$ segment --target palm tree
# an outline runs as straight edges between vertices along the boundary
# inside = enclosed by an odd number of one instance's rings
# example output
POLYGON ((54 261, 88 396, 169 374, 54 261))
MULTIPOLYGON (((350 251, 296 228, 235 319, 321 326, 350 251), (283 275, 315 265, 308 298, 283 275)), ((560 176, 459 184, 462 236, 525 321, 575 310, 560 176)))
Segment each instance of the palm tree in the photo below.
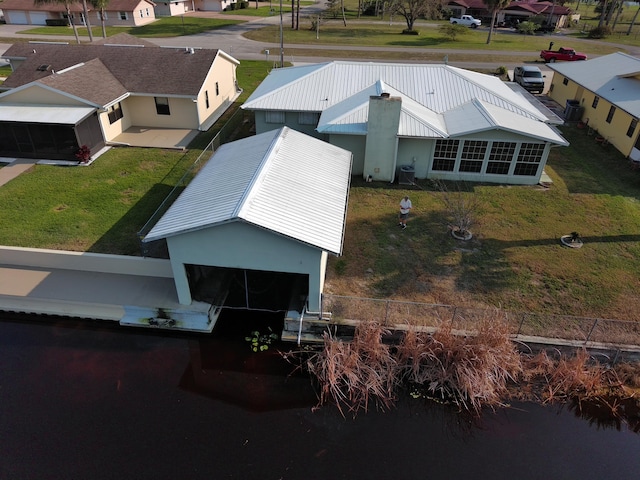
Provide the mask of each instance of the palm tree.
POLYGON ((34 5, 38 6, 56 4, 64 4, 66 11, 68 19, 73 29, 74 35, 76 40, 79 45, 80 41, 76 26, 73 20, 73 16, 72 16, 70 7, 71 7, 72 0, 34 0, 34 5))
POLYGON ((87 2, 86 0, 82 0, 83 12, 84 19, 85 25, 87 29, 90 41, 91 42, 93 42, 93 36, 90 23, 88 11, 87 2))
POLYGON ((108 5, 109 0, 90 0, 91 5, 95 8, 99 9, 100 13, 100 17, 102 29, 102 34, 103 38, 107 38, 106 32, 105 21, 105 10, 108 5))
POLYGON ((494 28, 495 24, 496 17, 498 12, 510 4, 510 0, 482 0, 491 14, 491 23, 487 39, 486 44, 490 43, 494 28))

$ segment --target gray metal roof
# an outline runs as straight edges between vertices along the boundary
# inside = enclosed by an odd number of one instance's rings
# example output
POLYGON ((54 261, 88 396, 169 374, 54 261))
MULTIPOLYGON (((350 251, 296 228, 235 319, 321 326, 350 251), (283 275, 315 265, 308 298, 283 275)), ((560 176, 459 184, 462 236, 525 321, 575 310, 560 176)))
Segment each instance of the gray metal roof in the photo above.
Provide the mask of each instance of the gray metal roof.
POLYGON ((640 119, 640 59, 621 52, 619 52, 584 61, 549 64, 549 68, 568 78, 616 106, 640 119))
POLYGON ((26 123, 39 123, 69 125, 76 125, 89 116, 95 111, 95 108, 89 107, 77 107, 46 105, 46 109, 41 105, 15 105, 2 103, 0 110, 0 121, 6 121, 26 123))
POLYGON ((223 145, 212 156, 208 162, 143 240, 151 241, 230 222, 240 221, 255 225, 334 254, 341 254, 351 169, 351 153, 345 150, 288 128, 279 129, 223 145))
MULTIPOLYGON (((462 124, 453 126, 451 119, 458 118, 453 112, 475 100, 503 110, 510 123, 505 125, 495 124, 497 128, 504 127, 527 136, 530 130, 523 126, 536 122, 541 124, 535 131, 549 130, 543 137, 556 138, 556 132, 545 123, 549 119, 528 100, 514 91, 496 77, 445 65, 431 64, 392 64, 336 61, 329 63, 273 70, 242 107, 251 110, 302 111, 322 112, 317 130, 322 133, 366 134, 367 128, 369 96, 385 93, 402 98, 401 118, 397 134, 404 137, 439 138, 464 134, 461 130, 462 125, 468 126, 468 134, 479 129, 463 119, 462 124), (444 121, 448 114, 450 121, 444 121)), ((564 138, 560 143, 565 144, 564 138)))

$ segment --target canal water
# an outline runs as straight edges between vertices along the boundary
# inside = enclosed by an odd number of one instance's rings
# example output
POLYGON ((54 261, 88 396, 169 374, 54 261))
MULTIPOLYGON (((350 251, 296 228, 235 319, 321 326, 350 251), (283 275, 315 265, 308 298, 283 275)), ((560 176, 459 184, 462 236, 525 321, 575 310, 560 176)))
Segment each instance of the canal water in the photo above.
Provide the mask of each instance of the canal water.
POLYGON ((0 316, 0 479, 372 479, 638 479, 640 468, 640 436, 623 424, 579 416, 569 407, 516 404, 472 421, 447 407, 409 398, 400 398, 396 409, 385 412, 374 411, 345 419, 331 406, 315 409, 316 397, 308 377, 288 374, 292 369, 275 354, 277 344, 261 354, 253 354, 244 339, 228 335, 222 328, 213 335, 163 334, 147 330, 121 329, 97 323, 0 316))

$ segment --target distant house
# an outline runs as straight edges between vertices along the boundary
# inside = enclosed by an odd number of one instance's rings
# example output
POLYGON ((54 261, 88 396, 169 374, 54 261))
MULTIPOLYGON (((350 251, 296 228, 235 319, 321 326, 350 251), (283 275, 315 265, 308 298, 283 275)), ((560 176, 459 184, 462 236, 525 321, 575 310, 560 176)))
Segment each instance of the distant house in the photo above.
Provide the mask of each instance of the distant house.
POLYGON ((352 151, 354 155, 353 173, 368 179, 391 182, 399 177, 411 181, 409 173, 420 179, 429 178, 519 184, 535 184, 539 182, 551 145, 569 145, 555 128, 548 124, 549 119, 529 101, 530 96, 516 87, 512 88, 496 77, 445 65, 392 63, 336 62, 278 69, 272 71, 241 108, 255 112, 256 130, 259 134, 285 125, 352 151))
POLYGON ((149 242, 166 239, 180 304, 189 304, 194 300, 212 303, 219 290, 232 283, 234 291, 241 291, 239 307, 287 310, 295 290, 302 299, 296 309, 306 306, 309 312, 319 312, 325 276, 328 254, 340 255, 342 251, 350 181, 351 153, 317 139, 284 127, 223 145, 214 154, 142 241, 149 242))
MULTIPOLYGON (((550 1, 523 0, 511 1, 504 9, 498 12, 496 18, 497 25, 502 25, 513 26, 520 22, 529 20, 533 17, 544 18, 544 23, 552 25, 556 28, 561 28, 565 26, 571 13, 570 9, 550 1)), ((490 26, 491 14, 483 0, 452 0, 447 3, 447 8, 451 10, 454 15, 470 14, 477 18, 481 18, 486 26, 490 26)))
POLYGON ((225 10, 228 6, 232 4, 237 3, 236 0, 194 0, 194 3, 196 10, 205 11, 221 11, 225 10))
POLYGON ((194 0, 159 0, 155 2, 155 11, 156 17, 180 15, 195 10, 194 0))
POLYGON ((5 90, 0 96, 0 156, 73 160, 80 145, 88 145, 93 151, 109 143, 117 144, 120 134, 152 128, 199 130, 207 130, 239 95, 236 77, 237 60, 220 50, 180 48, 163 48, 146 45, 128 45, 130 36, 118 37, 125 45, 109 44, 75 45, 36 43, 18 43, 9 48, 2 57, 10 62, 14 70, 1 87, 5 90))
MULTIPOLYGON (((35 6, 33 0, 3 0, 2 5, 6 23, 17 25, 46 25, 52 21, 64 21, 67 17, 67 12, 64 3, 51 3, 35 6)), ((149 0, 110 0, 105 10, 105 25, 110 26, 138 26, 147 24, 155 21, 154 1, 149 0)), ((70 8, 74 23, 78 25, 85 25, 82 2, 72 2, 70 8)), ((100 10, 94 7, 87 1, 88 14, 91 25, 101 25, 100 10)))
POLYGON ((549 95, 554 100, 564 106, 568 100, 574 102, 580 110, 580 119, 604 137, 624 155, 635 161, 640 161, 640 130, 637 123, 640 118, 640 59, 623 53, 619 52, 580 62, 572 62, 549 64, 550 68, 555 71, 549 95))

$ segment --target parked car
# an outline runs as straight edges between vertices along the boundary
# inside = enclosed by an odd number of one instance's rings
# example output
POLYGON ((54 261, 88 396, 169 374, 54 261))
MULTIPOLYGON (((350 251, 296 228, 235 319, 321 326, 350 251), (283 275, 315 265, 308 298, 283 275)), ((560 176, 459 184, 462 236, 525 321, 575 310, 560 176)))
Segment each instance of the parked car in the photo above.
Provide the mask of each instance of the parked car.
POLYGON ((459 18, 455 17, 450 17, 450 24, 458 24, 468 26, 472 28, 476 28, 481 25, 481 20, 477 19, 470 15, 463 15, 459 18))
POLYGON ((572 48, 562 47, 555 51, 551 50, 541 50, 540 57, 546 62, 544 63, 550 62, 552 63, 558 61, 569 61, 586 60, 587 58, 586 54, 581 53, 577 52, 572 48))
POLYGON ((533 66, 519 66, 514 69, 514 81, 530 92, 535 93, 542 93, 544 89, 544 79, 545 77, 539 67, 533 66))

